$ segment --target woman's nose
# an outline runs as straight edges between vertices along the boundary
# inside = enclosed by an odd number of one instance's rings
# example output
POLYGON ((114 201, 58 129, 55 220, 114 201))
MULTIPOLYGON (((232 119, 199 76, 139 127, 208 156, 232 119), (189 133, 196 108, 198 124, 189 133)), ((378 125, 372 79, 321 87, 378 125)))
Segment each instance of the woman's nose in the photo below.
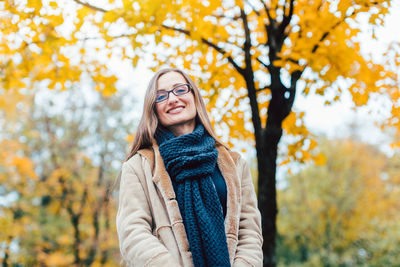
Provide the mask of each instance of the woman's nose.
POLYGON ((169 102, 173 103, 178 101, 178 97, 171 92, 169 95, 168 102, 169 102))

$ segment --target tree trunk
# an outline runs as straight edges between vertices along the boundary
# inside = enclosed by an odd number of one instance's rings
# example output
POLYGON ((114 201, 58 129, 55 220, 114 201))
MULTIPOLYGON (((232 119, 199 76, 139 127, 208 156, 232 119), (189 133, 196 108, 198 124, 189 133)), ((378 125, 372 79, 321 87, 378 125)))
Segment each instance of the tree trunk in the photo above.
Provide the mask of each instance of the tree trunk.
POLYGON ((276 170, 277 146, 282 135, 282 129, 277 127, 264 129, 264 138, 265 142, 262 143, 261 151, 257 151, 258 166, 258 203, 262 218, 262 227, 264 242, 263 241, 264 266, 269 267, 276 266, 275 248, 276 232, 277 200, 276 202, 276 170))
POLYGON ((258 205, 261 213, 262 221, 262 228, 264 241, 263 246, 264 261, 262 266, 269 267, 275 267, 277 262, 275 254, 276 240, 277 231, 276 224, 277 212, 276 173, 278 144, 282 136, 282 121, 290 114, 293 103, 296 90, 295 81, 299 76, 297 72, 293 78, 292 88, 287 88, 281 83, 278 72, 273 69, 272 76, 271 90, 272 96, 268 108, 268 113, 266 127, 261 131, 262 133, 256 140, 256 146, 258 166, 258 205))
POLYGON ((276 196, 276 164, 278 143, 282 135, 282 122, 286 112, 286 100, 284 97, 285 87, 279 83, 274 91, 272 91, 272 97, 269 104, 268 111, 268 117, 266 126, 263 130, 259 112, 255 88, 254 85, 254 77, 252 71, 248 71, 245 76, 252 113, 252 120, 255 132, 255 136, 258 168, 258 205, 261 213, 262 221, 262 229, 264 241, 263 244, 263 253, 264 257, 263 266, 268 267, 276 267, 275 249, 277 205, 276 196))
MULTIPOLYGON (((2 263, 2 267, 7 267, 9 266, 8 262, 9 256, 9 246, 8 242, 6 242, 6 246, 7 246, 5 251, 2 263)), ((11 237, 10 240, 11 242, 11 237)))

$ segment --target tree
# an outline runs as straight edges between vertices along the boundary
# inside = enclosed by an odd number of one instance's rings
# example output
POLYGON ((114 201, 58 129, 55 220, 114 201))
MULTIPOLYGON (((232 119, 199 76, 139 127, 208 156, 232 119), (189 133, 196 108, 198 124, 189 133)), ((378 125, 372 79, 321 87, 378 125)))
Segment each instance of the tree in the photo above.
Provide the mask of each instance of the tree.
MULTIPOLYGON (((0 171, 0 197, 8 199, 7 203, 0 207, 2 231, 0 237, 3 266, 12 266, 17 263, 26 266, 101 266, 119 266, 118 256, 119 252, 114 220, 116 209, 115 202, 111 200, 113 186, 119 170, 120 162, 124 157, 128 147, 126 137, 132 129, 132 120, 126 120, 127 110, 121 94, 106 98, 92 91, 88 97, 75 88, 71 88, 67 91, 46 98, 47 90, 24 96, 27 100, 19 104, 19 120, 12 120, 2 128, 0 171)), ((10 119, 3 114, 2 118, 10 119)))
POLYGON ((363 17, 369 20, 368 28, 372 31, 382 25, 393 1, 388 0, 326 1, 322 0, 312 1, 277 0, 267 1, 204 1, 194 0, 169 2, 141 0, 107 1, 102 3, 74 0, 74 4, 51 1, 47 7, 40 2, 31 0, 26 4, 12 2, 4 4, 4 20, 10 30, 2 35, 2 55, 6 58, 1 82, 11 88, 20 86, 18 77, 30 77, 29 81, 47 82, 52 86, 78 80, 86 72, 99 84, 98 89, 108 92, 116 78, 107 74, 103 55, 130 60, 135 67, 139 59, 151 54, 154 68, 164 64, 179 66, 197 73, 199 86, 208 94, 208 107, 214 117, 216 130, 229 132, 230 137, 248 141, 255 145, 258 165, 258 199, 262 217, 264 262, 264 266, 274 266, 276 261, 274 257, 277 207, 276 196, 276 165, 278 145, 283 133, 283 121, 287 134, 296 134, 295 143, 289 146, 288 158, 293 159, 308 160, 316 156, 308 152, 316 143, 307 141, 307 130, 302 123, 302 113, 291 114, 296 94, 319 94, 327 104, 338 101, 346 90, 352 95, 355 107, 366 105, 371 95, 387 95, 392 101, 393 117, 399 111, 397 81, 397 73, 390 71, 391 67, 399 65, 398 59, 389 56, 380 62, 376 62, 361 53, 357 35, 363 25, 359 19, 363 17), (33 66, 26 63, 34 60, 41 63, 33 66), (25 30, 19 25, 29 26, 30 31, 25 30), (73 20, 63 20, 72 15, 73 20), (68 55, 70 51, 74 51, 73 56, 68 55), (92 51, 100 51, 98 56, 92 51))
POLYGON ((400 243, 400 236, 396 226, 399 220, 397 199, 399 186, 398 179, 399 168, 398 153, 390 157, 382 153, 376 147, 351 140, 324 140, 320 147, 326 157, 326 164, 320 165, 311 164, 298 173, 287 178, 287 186, 278 192, 281 211, 279 217, 279 233, 281 242, 278 250, 282 266, 394 266, 399 262, 398 247, 400 243))

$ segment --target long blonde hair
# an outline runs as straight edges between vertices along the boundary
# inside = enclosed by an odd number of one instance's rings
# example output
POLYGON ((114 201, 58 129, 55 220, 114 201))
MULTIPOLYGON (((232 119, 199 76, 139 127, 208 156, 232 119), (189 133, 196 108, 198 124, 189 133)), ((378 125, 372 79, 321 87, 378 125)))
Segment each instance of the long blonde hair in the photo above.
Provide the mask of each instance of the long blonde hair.
POLYGON ((207 132, 214 138, 217 143, 226 147, 217 137, 210 122, 204 102, 197 87, 191 78, 181 70, 177 68, 167 68, 158 71, 152 78, 149 83, 145 96, 143 110, 143 114, 139 123, 131 148, 130 152, 126 160, 128 160, 141 149, 151 147, 155 141, 154 137, 157 127, 160 127, 155 108, 155 103, 157 88, 157 80, 163 75, 169 72, 175 72, 180 73, 191 86, 194 97, 195 106, 197 111, 196 120, 202 123, 207 132))

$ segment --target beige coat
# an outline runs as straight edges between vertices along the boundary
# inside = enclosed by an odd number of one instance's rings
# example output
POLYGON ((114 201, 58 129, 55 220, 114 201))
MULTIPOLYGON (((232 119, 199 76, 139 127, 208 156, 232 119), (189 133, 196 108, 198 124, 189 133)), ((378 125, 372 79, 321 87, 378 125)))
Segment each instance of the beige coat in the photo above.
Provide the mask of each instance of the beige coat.
MULTIPOLYGON (((118 214, 116 219, 121 253, 124 260, 128 266, 194 266, 184 226, 170 178, 166 170, 157 145, 153 145, 153 149, 143 149, 123 164, 120 185, 118 214)), ((217 163, 225 180, 227 188, 227 212, 224 223, 231 264, 236 267, 243 266, 262 266, 262 247, 261 218, 257 205, 257 201, 248 164, 242 159, 238 153, 229 151, 221 145, 217 145, 218 153, 217 163)))

